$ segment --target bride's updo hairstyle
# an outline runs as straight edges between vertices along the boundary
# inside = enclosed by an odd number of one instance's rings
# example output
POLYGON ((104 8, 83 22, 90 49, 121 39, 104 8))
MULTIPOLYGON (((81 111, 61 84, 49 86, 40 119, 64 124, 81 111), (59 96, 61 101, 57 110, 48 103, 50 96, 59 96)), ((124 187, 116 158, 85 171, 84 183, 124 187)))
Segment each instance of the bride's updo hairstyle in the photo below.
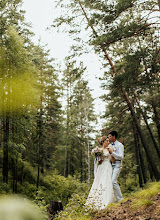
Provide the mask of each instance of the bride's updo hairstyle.
POLYGON ((99 137, 98 140, 99 145, 103 146, 102 145, 102 137, 99 137))
POLYGON ((103 136, 102 138, 102 142, 103 148, 107 148, 109 144, 109 140, 107 136, 103 136), (106 143, 105 140, 108 140, 106 143))
POLYGON ((108 138, 107 136, 103 136, 99 138, 98 137, 98 141, 100 145, 103 145, 104 141, 108 138))

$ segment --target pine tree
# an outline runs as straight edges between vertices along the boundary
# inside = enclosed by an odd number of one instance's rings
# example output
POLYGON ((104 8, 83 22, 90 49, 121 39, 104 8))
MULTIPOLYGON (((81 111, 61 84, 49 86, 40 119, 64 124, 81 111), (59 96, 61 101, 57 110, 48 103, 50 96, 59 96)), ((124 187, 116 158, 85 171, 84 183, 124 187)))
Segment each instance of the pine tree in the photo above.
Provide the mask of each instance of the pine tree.
MULTIPOLYGON (((126 41, 132 42, 130 46, 137 48, 136 42, 138 37, 140 36, 144 38, 147 36, 151 29, 154 30, 154 22, 147 20, 143 13, 145 9, 147 13, 147 11, 151 3, 152 5, 153 8, 156 8, 157 4, 153 2, 152 3, 148 1, 141 5, 140 1, 125 1, 121 0, 116 2, 105 1, 70 1, 78 4, 72 4, 68 5, 74 12, 80 15, 80 9, 83 14, 87 23, 88 27, 91 27, 92 33, 90 36, 90 42, 94 47, 97 53, 102 53, 99 51, 102 51, 109 64, 111 69, 110 74, 114 82, 114 86, 119 88, 119 92, 123 95, 131 113, 133 119, 142 142, 148 159, 152 168, 152 170, 156 179, 159 180, 160 176, 159 172, 152 157, 148 146, 147 141, 143 132, 135 111, 132 100, 132 94, 128 88, 126 84, 127 80, 124 78, 130 76, 128 79, 130 79, 134 82, 136 78, 131 76, 131 72, 137 73, 132 76, 136 76, 138 72, 139 74, 140 62, 130 73, 130 75, 126 73, 129 73, 126 62, 125 57, 127 58, 127 52, 130 58, 134 52, 128 47, 125 53, 121 53, 121 49, 125 44, 129 46, 126 41), (118 51, 116 53, 115 47, 118 51), (127 16, 128 13, 131 16, 127 16), (87 11, 89 15, 87 15, 87 11), (87 10, 88 8, 89 12, 87 10)), ((65 22, 69 24, 77 20, 73 17, 69 19, 69 14, 68 16, 60 19, 58 25, 60 25, 65 22)), ((76 33, 76 31, 70 31, 70 33, 76 33)), ((73 24, 73 30, 75 27, 73 24)))

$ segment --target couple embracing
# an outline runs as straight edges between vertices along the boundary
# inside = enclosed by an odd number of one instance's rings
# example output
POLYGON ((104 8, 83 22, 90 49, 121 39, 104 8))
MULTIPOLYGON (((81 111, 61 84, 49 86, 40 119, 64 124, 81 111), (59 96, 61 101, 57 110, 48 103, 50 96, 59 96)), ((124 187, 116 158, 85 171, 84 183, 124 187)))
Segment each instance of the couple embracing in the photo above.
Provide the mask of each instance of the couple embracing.
POLYGON ((98 165, 94 180, 90 191, 87 199, 86 204, 89 208, 100 210, 106 208, 110 203, 120 201, 123 199, 121 191, 118 183, 117 182, 118 177, 122 168, 122 160, 124 156, 124 147, 122 143, 121 143, 117 140, 118 134, 116 131, 111 131, 108 135, 108 137, 104 136, 98 139, 99 144, 103 147, 101 147, 102 156, 100 156, 99 165, 98 165))

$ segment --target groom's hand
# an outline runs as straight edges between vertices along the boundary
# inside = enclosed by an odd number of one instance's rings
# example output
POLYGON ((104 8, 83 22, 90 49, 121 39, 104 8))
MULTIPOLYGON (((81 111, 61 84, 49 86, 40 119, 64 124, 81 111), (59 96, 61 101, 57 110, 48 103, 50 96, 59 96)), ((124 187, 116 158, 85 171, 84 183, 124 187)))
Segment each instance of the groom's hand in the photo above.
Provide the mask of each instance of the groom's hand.
POLYGON ((107 148, 110 154, 114 153, 113 152, 113 149, 110 147, 107 148))

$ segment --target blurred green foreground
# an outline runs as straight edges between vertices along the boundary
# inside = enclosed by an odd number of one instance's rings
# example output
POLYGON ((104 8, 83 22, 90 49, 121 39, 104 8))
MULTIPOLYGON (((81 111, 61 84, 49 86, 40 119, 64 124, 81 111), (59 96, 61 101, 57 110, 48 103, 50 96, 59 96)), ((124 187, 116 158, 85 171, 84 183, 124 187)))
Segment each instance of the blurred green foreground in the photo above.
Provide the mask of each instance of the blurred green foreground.
POLYGON ((5 196, 0 198, 0 220, 40 220, 44 219, 38 207, 26 199, 20 197, 14 196, 5 196))

